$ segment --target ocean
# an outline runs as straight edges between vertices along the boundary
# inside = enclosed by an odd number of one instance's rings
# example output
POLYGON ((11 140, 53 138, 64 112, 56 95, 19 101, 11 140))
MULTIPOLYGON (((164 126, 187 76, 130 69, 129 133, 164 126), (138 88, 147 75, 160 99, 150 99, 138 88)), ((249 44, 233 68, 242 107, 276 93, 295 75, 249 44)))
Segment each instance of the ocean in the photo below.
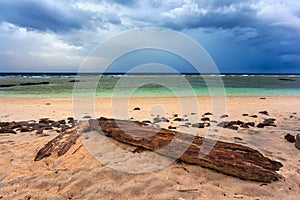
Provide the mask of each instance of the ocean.
POLYGON ((166 74, 105 74, 101 76, 98 74, 88 74, 78 75, 74 73, 2 73, 0 76, 0 97, 18 97, 22 98, 27 97, 31 98, 72 97, 75 93, 88 96, 105 97, 114 97, 127 95, 139 97, 159 97, 182 96, 189 96, 193 95, 200 96, 208 96, 215 91, 224 91, 226 96, 300 96, 300 75, 277 75, 237 74, 211 75, 187 74, 178 75, 166 74))

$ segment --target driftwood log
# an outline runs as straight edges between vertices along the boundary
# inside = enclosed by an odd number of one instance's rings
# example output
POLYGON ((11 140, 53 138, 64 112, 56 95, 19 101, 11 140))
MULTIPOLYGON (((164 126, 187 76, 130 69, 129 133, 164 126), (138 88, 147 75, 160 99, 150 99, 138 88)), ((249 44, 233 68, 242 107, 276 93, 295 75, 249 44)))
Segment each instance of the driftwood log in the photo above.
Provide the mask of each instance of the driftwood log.
POLYGON ((77 139, 79 136, 77 133, 77 128, 75 125, 75 127, 68 129, 65 131, 61 133, 56 137, 47 143, 43 148, 39 150, 34 160, 34 161, 38 161, 46 157, 48 157, 55 153, 59 156, 61 156, 65 154, 71 147, 71 146, 75 144, 77 139))
MULTIPOLYGON (((258 151, 242 145, 207 139, 197 136, 165 129, 158 129, 148 126, 144 123, 136 121, 121 120, 101 118, 99 119, 90 119, 85 131, 93 129, 104 135, 120 142, 128 144, 147 150, 154 151, 159 154, 165 156, 188 163, 210 168, 228 175, 234 176, 243 179, 264 182, 269 182, 278 180, 281 176, 276 173, 283 165, 279 162, 274 161, 264 156, 258 151), (201 156, 202 149, 208 144, 213 144, 213 147, 206 154, 201 156)), ((45 145, 38 153, 35 159, 36 161, 51 155, 52 152, 57 152, 59 156, 67 152, 69 148, 73 145, 78 137, 77 130, 77 126, 64 132, 45 145)))

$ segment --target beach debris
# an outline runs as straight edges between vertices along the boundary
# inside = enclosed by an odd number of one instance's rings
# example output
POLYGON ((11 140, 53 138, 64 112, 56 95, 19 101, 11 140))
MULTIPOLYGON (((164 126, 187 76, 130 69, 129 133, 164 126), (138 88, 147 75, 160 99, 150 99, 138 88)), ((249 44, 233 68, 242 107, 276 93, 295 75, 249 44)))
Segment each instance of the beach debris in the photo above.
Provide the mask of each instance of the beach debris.
POLYGON ((267 99, 264 97, 259 98, 262 100, 263 100, 267 99))
POLYGON ((246 122, 245 124, 249 126, 254 127, 255 126, 255 122, 246 122))
POLYGON ((176 118, 172 121, 179 121, 177 122, 185 121, 185 119, 183 118, 176 118))
POLYGON ((234 137, 234 139, 242 141, 243 139, 239 137, 234 137))
POLYGON ((244 123, 239 126, 242 128, 250 128, 248 124, 246 123, 244 123))
POLYGON ((196 124, 192 124, 191 126, 197 128, 204 128, 205 127, 204 123, 194 123, 196 124))
POLYGON ((74 127, 69 129, 61 133, 56 137, 47 143, 43 148, 39 150, 35 157, 34 161, 38 161, 46 157, 48 157, 55 153, 57 156, 61 156, 65 154, 76 142, 76 141, 79 136, 77 133, 77 126, 74 127))
POLYGON ((93 118, 91 116, 87 115, 82 118, 84 119, 88 119, 93 118))
POLYGON ((176 129, 176 127, 172 126, 168 126, 168 129, 176 129))
POLYGON ((278 180, 282 176, 276 173, 283 165, 262 155, 259 151, 253 149, 239 144, 230 143, 208 139, 199 136, 195 136, 162 128, 158 130, 153 127, 145 127, 142 122, 134 121, 111 119, 101 117, 98 121, 99 124, 96 127, 100 125, 101 129, 99 133, 117 141, 138 147, 142 147, 150 151, 161 150, 165 145, 169 145, 166 151, 159 151, 160 155, 170 157, 175 156, 174 159, 191 164, 194 164, 216 170, 223 173, 244 179, 262 182, 269 182, 278 180), (201 151, 200 150, 204 142, 210 142, 215 144, 214 146, 206 156, 199 156, 201 151), (192 142, 185 151, 178 158, 176 153, 183 148, 188 141, 192 142), (147 137, 148 135, 152 137, 147 137))
POLYGON ((269 115, 267 111, 259 111, 260 114, 267 115, 268 116, 269 115))
POLYGON ((276 127, 275 123, 276 119, 272 118, 267 118, 269 119, 265 119, 262 123, 260 123, 256 126, 259 128, 264 128, 266 126, 271 126, 276 127))
POLYGON ((132 110, 142 110, 138 107, 136 107, 132 110))
POLYGON ((265 125, 263 123, 259 123, 257 126, 257 128, 264 128, 265 125))
POLYGON ((33 120, 25 121, 14 122, 16 121, 8 122, 0 122, 0 133, 7 133, 16 134, 17 132, 18 131, 23 133, 28 132, 36 131, 36 134, 40 135, 41 133, 42 135, 45 130, 53 130, 58 132, 62 132, 75 125, 75 121, 68 121, 68 125, 65 120, 61 120, 55 121, 48 118, 42 118, 37 122, 33 120))
POLYGON ((300 151, 300 134, 297 134, 296 136, 295 143, 295 147, 299 149, 300 151))
POLYGON ((202 118, 201 117, 201 121, 210 121, 210 118, 206 117, 202 118))
POLYGON ((196 188, 191 188, 181 189, 179 185, 176 190, 179 192, 196 192, 199 190, 196 188))
POLYGON ((219 117, 221 118, 227 118, 228 116, 229 115, 225 114, 221 116, 219 117))
POLYGON ((295 137, 295 136, 288 133, 289 134, 286 134, 284 138, 289 142, 291 143, 295 143, 296 142, 295 137))

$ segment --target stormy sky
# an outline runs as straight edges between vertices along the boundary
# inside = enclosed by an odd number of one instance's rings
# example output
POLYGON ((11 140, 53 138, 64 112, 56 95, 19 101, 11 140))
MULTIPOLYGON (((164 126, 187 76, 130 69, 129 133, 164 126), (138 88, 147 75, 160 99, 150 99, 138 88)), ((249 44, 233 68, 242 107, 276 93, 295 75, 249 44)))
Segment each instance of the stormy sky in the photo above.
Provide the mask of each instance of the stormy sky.
MULTIPOLYGON (((111 1, 99 0, 66 0, 62 1, 50 0, 0 0, 0 72, 76 72, 84 59, 96 45, 123 31, 139 28, 150 27, 157 27, 166 28, 181 32, 194 39, 205 48, 215 62, 222 73, 300 73, 300 0, 294 0, 163 0, 115 0, 111 1)), ((126 60, 126 64, 130 64, 130 59, 135 59, 134 56, 126 60)), ((186 66, 179 61, 183 72, 186 66)), ((122 65, 119 70, 122 71, 122 65)))

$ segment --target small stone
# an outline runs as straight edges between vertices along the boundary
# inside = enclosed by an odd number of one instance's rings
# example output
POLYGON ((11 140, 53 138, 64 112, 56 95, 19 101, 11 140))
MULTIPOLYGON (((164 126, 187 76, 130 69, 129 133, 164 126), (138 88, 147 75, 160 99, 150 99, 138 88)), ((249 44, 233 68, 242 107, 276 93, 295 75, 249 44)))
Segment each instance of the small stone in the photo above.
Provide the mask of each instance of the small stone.
POLYGON ((268 112, 266 111, 260 111, 259 113, 264 115, 268 115, 268 112))
POLYGON ((132 110, 142 110, 138 107, 136 107, 132 110))
POLYGON ((209 112, 205 112, 207 113, 204 113, 204 115, 213 115, 213 114, 209 112))
POLYGON ((200 120, 202 121, 210 121, 210 118, 206 117, 205 117, 200 120))
POLYGON ((176 118, 172 121, 177 121, 181 122, 182 121, 186 121, 182 118, 176 118))
POLYGON ((254 127, 255 125, 255 123, 253 122, 248 122, 244 124, 246 124, 246 125, 254 127))
POLYGON ((250 126, 245 123, 239 126, 242 128, 250 128, 248 127, 250 126))
POLYGON ((295 141, 295 136, 292 135, 288 133, 288 134, 285 135, 285 139, 289 142, 291 143, 295 143, 296 139, 295 141))
POLYGON ((255 118, 259 117, 256 115, 251 115, 250 117, 255 118))
POLYGON ((242 141, 243 139, 239 137, 234 137, 234 139, 242 141))
POLYGON ((249 115, 245 113, 243 114, 241 115, 243 116, 247 116, 249 115))
POLYGON ((91 116, 87 115, 82 118, 87 119, 93 118, 91 116))
POLYGON ((257 126, 257 128, 264 128, 265 125, 263 123, 259 123, 257 126))
POLYGON ((176 129, 176 127, 170 126, 168 126, 168 129, 176 129))
POLYGON ((223 115, 219 117, 221 118, 225 118, 229 116, 226 114, 223 115))
POLYGON ((197 124, 192 124, 192 127, 199 128, 204 128, 205 126, 205 124, 203 123, 195 123, 197 124))

